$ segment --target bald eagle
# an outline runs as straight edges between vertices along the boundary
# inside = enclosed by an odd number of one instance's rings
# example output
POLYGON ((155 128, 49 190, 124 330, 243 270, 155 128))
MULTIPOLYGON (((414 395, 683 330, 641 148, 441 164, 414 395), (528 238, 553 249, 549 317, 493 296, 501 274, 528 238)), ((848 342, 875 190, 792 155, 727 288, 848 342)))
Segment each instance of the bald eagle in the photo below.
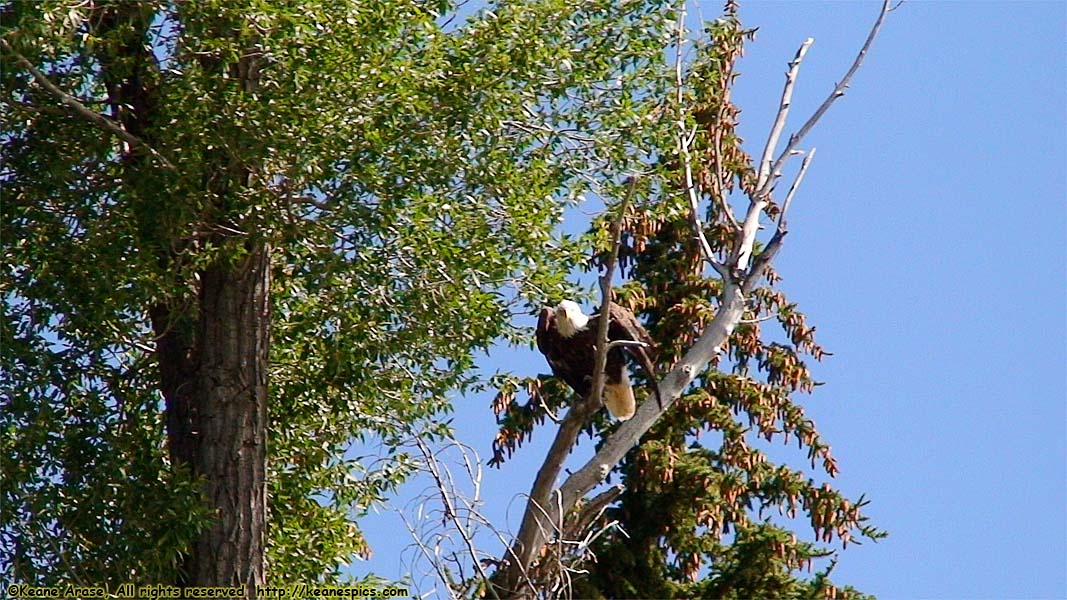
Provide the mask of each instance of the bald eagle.
MULTIPOLYGON (((591 316, 583 314, 579 305, 568 299, 553 308, 544 308, 540 314, 536 335, 538 349, 545 355, 554 375, 562 379, 584 399, 591 393, 595 361, 595 347, 602 311, 591 316)), ((647 346, 629 345, 614 348, 607 354, 603 400, 611 415, 620 420, 627 420, 633 416, 636 406, 626 367, 625 355, 630 354, 640 362, 653 386, 658 402, 662 404, 651 356, 653 350, 652 339, 630 310, 610 302, 609 341, 622 340, 641 342, 647 346)))

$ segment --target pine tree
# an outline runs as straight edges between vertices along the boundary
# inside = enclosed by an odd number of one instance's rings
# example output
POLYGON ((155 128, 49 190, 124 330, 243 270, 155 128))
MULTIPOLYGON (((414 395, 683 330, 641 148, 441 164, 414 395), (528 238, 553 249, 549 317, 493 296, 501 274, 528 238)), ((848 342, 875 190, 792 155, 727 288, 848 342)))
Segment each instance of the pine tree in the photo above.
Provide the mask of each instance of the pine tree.
MULTIPOLYGON (((804 360, 820 360, 828 354, 815 340, 813 326, 776 285, 780 278, 767 263, 761 282, 747 290, 748 304, 724 351, 656 422, 612 473, 622 485, 621 494, 610 488, 603 498, 618 501, 591 520, 581 508, 568 517, 572 525, 549 546, 530 576, 547 590, 567 578, 575 597, 716 598, 761 598, 860 597, 856 589, 836 587, 827 577, 837 560, 833 549, 801 540, 779 516, 806 519, 820 542, 858 543, 857 537, 877 540, 886 534, 865 523, 865 499, 849 500, 822 478, 836 476, 837 463, 795 395, 812 393, 816 385, 804 360), (756 441, 794 443, 822 476, 771 462, 756 441), (597 531, 589 556, 576 552, 561 539, 579 540, 597 531), (809 580, 798 573, 833 555, 828 565, 809 580), (781 333, 766 332, 766 320, 776 319, 781 333)), ((627 281, 613 290, 615 300, 641 316, 657 345, 659 375, 669 372, 720 310, 724 276, 709 268, 694 230, 682 156, 668 144, 641 190, 647 201, 627 205, 617 259, 627 281)), ((743 29, 730 2, 723 17, 712 23, 689 71, 680 107, 696 132, 692 145, 695 184, 708 200, 701 227, 712 252, 724 265, 738 246, 741 229, 727 209, 732 199, 758 196, 759 174, 735 130, 739 111, 730 100, 735 63, 754 31, 743 29)), ((506 383, 496 405, 503 426, 495 444, 498 464, 526 438, 549 410, 556 412, 572 400, 570 390, 549 376, 506 383), (532 399, 525 405, 517 404, 515 393, 524 386, 532 399)), ((617 215, 604 214, 589 232, 596 252, 590 266, 603 269, 610 263, 614 240, 610 228, 617 215)), ((601 446, 617 428, 600 413, 585 429, 601 446)), ((633 383, 649 398, 646 374, 637 370, 633 383)), ((764 215, 774 223, 782 208, 768 201, 764 215)))

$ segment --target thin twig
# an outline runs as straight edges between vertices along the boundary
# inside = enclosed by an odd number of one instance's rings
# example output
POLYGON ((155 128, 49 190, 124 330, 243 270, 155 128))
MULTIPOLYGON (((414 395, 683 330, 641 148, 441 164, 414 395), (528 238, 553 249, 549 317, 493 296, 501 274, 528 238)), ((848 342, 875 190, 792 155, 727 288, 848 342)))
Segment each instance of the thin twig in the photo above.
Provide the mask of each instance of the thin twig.
POLYGON ((537 397, 538 403, 543 411, 545 412, 546 416, 556 424, 560 424, 562 421, 549 407, 540 394, 538 394, 537 397))
POLYGON ((643 342, 632 340, 615 340, 607 343, 607 350, 609 351, 615 348, 620 347, 642 347, 647 348, 648 344, 643 342))
POLYGON ((141 139, 125 130, 110 119, 88 108, 72 95, 68 94, 51 82, 45 74, 38 69, 26 58, 18 52, 14 50, 6 40, 0 38, 0 46, 15 57, 16 63, 31 73, 35 80, 50 93, 60 99, 62 103, 75 114, 90 121, 121 138, 132 146, 143 147, 166 168, 172 171, 176 170, 175 166, 157 151, 145 143, 141 139))
POLYGON ((589 400, 599 407, 602 401, 602 395, 606 377, 604 372, 609 348, 608 332, 610 323, 610 308, 612 300, 612 283, 621 243, 621 233, 623 220, 637 182, 636 176, 632 176, 629 181, 629 187, 626 196, 618 206, 618 214, 612 223, 610 232, 612 248, 605 266, 605 272, 599 279, 601 294, 601 317, 598 321, 598 327, 592 389, 589 400))
POLYGON ((816 149, 814 146, 805 156, 798 172, 792 183, 781 208, 778 221, 777 230, 782 231, 787 230, 787 223, 786 219, 787 213, 796 192, 805 176, 806 172, 816 153, 816 149))
POLYGON ((728 276, 728 270, 715 259, 714 253, 706 237, 699 213, 699 200, 692 173, 692 159, 689 147, 693 138, 689 133, 685 118, 683 89, 684 85, 682 62, 682 48, 685 40, 684 36, 685 2, 679 3, 676 31, 677 35, 675 56, 676 100, 678 112, 677 131, 677 143, 679 156, 682 161, 685 187, 690 209, 690 223, 704 258, 724 277, 728 276))
POLYGON ((457 600, 459 597, 456 592, 452 589, 451 580, 443 566, 426 545, 422 540, 422 537, 411 522, 407 518, 398 508, 397 513, 405 525, 413 541, 425 558, 433 567, 437 573, 438 577, 442 582, 448 591, 451 598, 457 600))
MULTIPOLYGON (((722 138, 722 131, 717 123, 715 127, 713 146, 713 154, 715 162, 715 174, 714 181, 716 185, 716 194, 715 198, 719 205, 719 209, 735 232, 739 232, 741 227, 734 214, 732 209, 727 200, 727 187, 724 181, 721 152, 722 138)), ((718 117, 721 123, 724 108, 720 108, 720 113, 718 117)), ((724 96, 723 103, 727 102, 724 96)), ((724 95, 728 93, 728 91, 724 91, 724 95)))
POLYGON ((719 81, 721 97, 718 101, 718 108, 716 116, 716 122, 713 127, 714 133, 712 147, 715 164, 713 181, 716 187, 714 200, 719 204, 720 211, 735 232, 740 232, 741 228, 727 199, 728 194, 726 180, 726 176, 722 156, 722 137, 723 129, 721 125, 726 118, 726 112, 730 104, 730 84, 734 62, 727 61, 725 70, 720 72, 719 81))
POLYGON ((495 589, 491 584, 488 576, 484 570, 479 559, 472 539, 461 522, 439 471, 436 458, 417 434, 413 437, 423 455, 428 469, 435 482, 445 509, 445 516, 451 520, 463 540, 471 556, 474 567, 478 572, 493 598, 499 599, 495 589))
POLYGON ((890 0, 883 0, 882 8, 863 45, 846 74, 820 106, 796 133, 791 136, 788 144, 775 161, 767 178, 757 190, 757 195, 765 194, 773 184, 783 164, 807 134, 821 118, 838 97, 843 96, 854 75, 862 64, 890 9, 890 0))
POLYGON ((607 506, 614 502, 622 493, 625 489, 622 484, 616 484, 607 490, 599 494, 587 502, 581 509, 577 517, 567 533, 574 535, 575 537, 583 531, 606 510, 607 506))

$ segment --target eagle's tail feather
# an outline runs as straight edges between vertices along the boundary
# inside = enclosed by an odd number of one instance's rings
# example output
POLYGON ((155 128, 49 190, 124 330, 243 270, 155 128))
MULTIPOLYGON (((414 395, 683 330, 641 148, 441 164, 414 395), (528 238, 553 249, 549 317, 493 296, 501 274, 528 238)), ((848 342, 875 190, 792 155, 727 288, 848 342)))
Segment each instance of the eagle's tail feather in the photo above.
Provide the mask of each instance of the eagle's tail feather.
POLYGON ((607 381, 604 388, 603 400, 606 407, 613 417, 620 420, 628 420, 634 415, 636 408, 636 403, 633 391, 625 371, 622 378, 619 382, 612 383, 607 381))

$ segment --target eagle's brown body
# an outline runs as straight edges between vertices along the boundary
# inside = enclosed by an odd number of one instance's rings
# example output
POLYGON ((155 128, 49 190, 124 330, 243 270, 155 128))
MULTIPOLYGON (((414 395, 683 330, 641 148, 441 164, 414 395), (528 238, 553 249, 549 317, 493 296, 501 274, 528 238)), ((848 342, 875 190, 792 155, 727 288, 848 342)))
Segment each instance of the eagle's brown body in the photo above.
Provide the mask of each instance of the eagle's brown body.
MULTIPOLYGON (((541 311, 536 336, 538 348, 546 357, 554 375, 562 379, 584 399, 591 392, 595 363, 595 345, 603 310, 591 317, 585 316, 574 302, 565 301, 555 308, 546 308, 541 311)), ((653 386, 657 399, 661 402, 651 355, 653 351, 652 340, 631 311, 613 303, 609 307, 610 319, 608 331, 608 341, 623 340, 641 342, 647 346, 632 345, 613 348, 607 355, 603 401, 613 416, 621 420, 629 419, 635 412, 636 404, 626 368, 626 354, 630 354, 640 362, 653 386)))

